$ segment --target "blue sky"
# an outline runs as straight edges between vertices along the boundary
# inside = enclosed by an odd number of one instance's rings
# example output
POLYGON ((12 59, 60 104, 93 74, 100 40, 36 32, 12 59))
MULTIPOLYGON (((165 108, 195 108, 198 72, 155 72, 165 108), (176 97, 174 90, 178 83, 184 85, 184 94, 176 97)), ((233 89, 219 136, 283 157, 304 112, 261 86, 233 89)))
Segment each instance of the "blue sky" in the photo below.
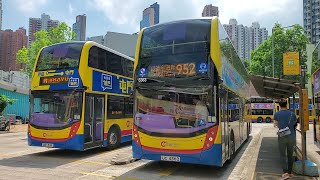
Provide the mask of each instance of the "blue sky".
MULTIPOLYGON (((105 35, 107 31, 127 33, 133 33, 139 31, 139 22, 142 18, 142 11, 147 7, 155 2, 155 0, 3 0, 3 20, 2 29, 16 29, 20 27, 25 27, 28 31, 28 21, 29 17, 41 17, 41 13, 45 13, 50 15, 52 19, 66 22, 70 27, 74 23, 77 15, 82 14, 87 14, 87 37, 99 35, 105 35)), ((302 7, 302 0, 209 0, 157 0, 160 5, 160 23, 178 19, 193 18, 197 18, 201 16, 202 9, 207 4, 212 4, 218 6, 222 23, 228 23, 230 18, 236 18, 239 24, 250 26, 253 21, 258 21, 261 27, 266 27, 270 34, 272 26, 275 22, 279 22, 284 26, 295 24, 302 24, 303 20, 302 7)))

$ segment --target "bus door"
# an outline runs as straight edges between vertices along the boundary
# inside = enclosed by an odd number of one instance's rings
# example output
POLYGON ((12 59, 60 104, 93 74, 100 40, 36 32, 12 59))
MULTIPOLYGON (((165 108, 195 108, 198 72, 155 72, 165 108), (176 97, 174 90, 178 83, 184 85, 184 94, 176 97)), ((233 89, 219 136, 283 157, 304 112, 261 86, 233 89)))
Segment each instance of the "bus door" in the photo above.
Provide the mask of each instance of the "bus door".
POLYGON ((223 161, 227 161, 225 160, 229 159, 229 154, 228 149, 229 149, 228 145, 229 141, 229 130, 228 123, 229 111, 227 99, 227 90, 222 87, 224 86, 220 86, 220 113, 221 121, 222 145, 222 151, 223 157, 222 155, 223 161))
POLYGON ((93 147, 100 146, 103 144, 103 136, 104 128, 103 130, 104 124, 104 109, 105 96, 103 95, 94 94, 86 93, 85 100, 85 122, 84 120, 85 126, 84 132, 85 144, 85 149, 93 147))

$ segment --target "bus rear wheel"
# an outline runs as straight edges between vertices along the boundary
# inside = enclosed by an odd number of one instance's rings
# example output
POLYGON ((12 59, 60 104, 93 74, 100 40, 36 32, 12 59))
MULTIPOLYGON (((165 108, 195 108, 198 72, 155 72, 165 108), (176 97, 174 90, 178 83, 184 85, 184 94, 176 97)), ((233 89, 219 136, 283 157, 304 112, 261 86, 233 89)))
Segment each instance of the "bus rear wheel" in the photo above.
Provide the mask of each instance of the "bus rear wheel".
POLYGON ((271 118, 269 117, 266 118, 266 123, 271 123, 271 118))
POLYGON ((263 122, 263 118, 262 117, 258 117, 257 119, 257 123, 262 123, 263 122))
POLYGON ((118 128, 114 127, 113 127, 109 130, 108 135, 108 139, 107 137, 108 145, 108 149, 110 149, 111 150, 116 148, 119 147, 121 140, 120 130, 118 128))

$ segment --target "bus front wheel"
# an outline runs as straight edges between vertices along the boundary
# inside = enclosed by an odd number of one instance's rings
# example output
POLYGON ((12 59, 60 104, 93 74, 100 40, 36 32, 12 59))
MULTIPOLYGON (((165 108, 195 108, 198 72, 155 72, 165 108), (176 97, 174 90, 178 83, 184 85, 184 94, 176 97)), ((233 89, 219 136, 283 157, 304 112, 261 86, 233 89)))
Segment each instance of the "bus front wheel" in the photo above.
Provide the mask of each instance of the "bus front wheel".
POLYGON ((257 123, 262 123, 263 122, 263 118, 262 117, 258 117, 257 119, 257 123))
POLYGON ((108 148, 111 150, 116 148, 120 145, 121 139, 120 131, 117 127, 113 127, 109 130, 108 135, 108 139, 107 137, 108 143, 108 148))

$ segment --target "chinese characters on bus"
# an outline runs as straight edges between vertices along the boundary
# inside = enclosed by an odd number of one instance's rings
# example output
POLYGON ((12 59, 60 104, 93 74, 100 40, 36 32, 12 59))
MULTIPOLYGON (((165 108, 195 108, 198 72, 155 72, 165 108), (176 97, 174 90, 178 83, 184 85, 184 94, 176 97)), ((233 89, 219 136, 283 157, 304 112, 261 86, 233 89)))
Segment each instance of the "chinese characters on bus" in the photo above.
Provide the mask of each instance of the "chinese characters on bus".
POLYGON ((195 63, 180 63, 182 64, 169 65, 165 65, 151 66, 150 68, 150 72, 149 76, 154 77, 170 77, 179 75, 192 76, 196 74, 196 68, 195 63))

